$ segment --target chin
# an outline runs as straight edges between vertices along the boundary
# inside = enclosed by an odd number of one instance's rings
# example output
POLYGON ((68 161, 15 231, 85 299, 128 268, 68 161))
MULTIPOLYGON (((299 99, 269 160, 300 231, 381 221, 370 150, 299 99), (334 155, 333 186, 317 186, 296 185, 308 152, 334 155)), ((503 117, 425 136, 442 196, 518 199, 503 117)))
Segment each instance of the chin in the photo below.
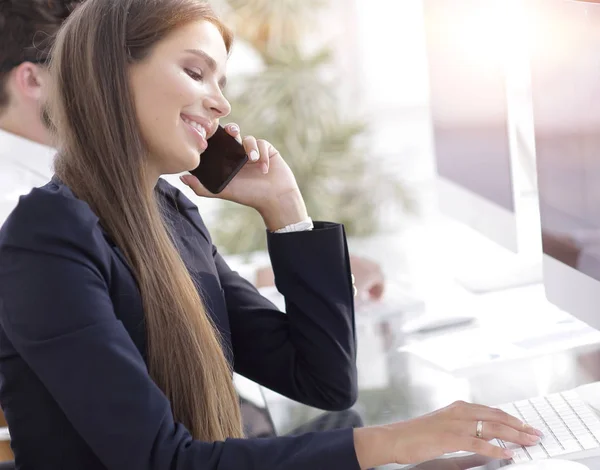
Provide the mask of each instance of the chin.
POLYGON ((197 149, 193 149, 188 151, 186 155, 182 155, 182 158, 178 160, 179 165, 179 172, 190 171, 195 169, 199 166, 200 162, 200 155, 197 149))
POLYGON ((182 171, 191 171, 195 169, 199 166, 200 162, 200 158, 198 158, 188 164, 186 169, 182 171))
POLYGON ((200 161, 200 157, 196 153, 196 157, 192 157, 173 159, 170 160, 168 166, 166 166, 165 171, 161 174, 178 174, 191 171, 195 169, 199 166, 200 161))

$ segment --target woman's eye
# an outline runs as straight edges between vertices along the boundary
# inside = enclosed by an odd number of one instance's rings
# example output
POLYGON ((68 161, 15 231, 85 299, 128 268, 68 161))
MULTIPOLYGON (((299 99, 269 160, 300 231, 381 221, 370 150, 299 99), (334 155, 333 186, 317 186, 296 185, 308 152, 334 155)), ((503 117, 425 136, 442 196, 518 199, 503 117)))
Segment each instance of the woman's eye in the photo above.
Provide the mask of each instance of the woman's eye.
POLYGON ((186 68, 185 71, 192 79, 198 81, 202 80, 203 77, 201 73, 198 73, 186 68))

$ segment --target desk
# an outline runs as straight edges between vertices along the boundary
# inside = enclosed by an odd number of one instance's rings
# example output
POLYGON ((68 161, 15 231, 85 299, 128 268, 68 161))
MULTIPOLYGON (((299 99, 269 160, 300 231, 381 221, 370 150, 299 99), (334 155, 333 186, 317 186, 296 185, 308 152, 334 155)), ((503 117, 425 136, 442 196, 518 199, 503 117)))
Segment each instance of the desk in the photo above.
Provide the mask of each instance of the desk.
MULTIPOLYGON (((417 465, 404 467, 405 470, 495 470, 504 468, 509 464, 505 462, 495 461, 482 457, 472 455, 472 456, 443 459, 439 459, 427 462, 417 465)), ((579 461, 591 470, 595 470, 600 468, 600 458, 592 458, 579 461)))
MULTIPOLYGON (((445 370, 408 351, 406 346, 421 339, 410 338, 400 333, 408 314, 393 315, 369 318, 368 314, 357 314, 359 352, 359 398, 354 408, 361 416, 365 425, 375 425, 405 420, 425 414, 445 406, 457 400, 463 400, 492 406, 570 389, 600 380, 600 342, 571 347, 563 351, 532 354, 528 357, 487 363, 483 366, 457 372, 445 370)), ((266 396, 279 434, 284 433, 323 413, 268 392, 266 396)), ((486 327, 497 327, 499 308, 505 308, 495 296, 486 299, 480 298, 471 307, 481 312, 478 325, 471 327, 472 332, 482 331, 486 327)), ((552 309, 545 301, 542 290, 531 296, 540 302, 530 313, 530 320, 538 321, 549 320, 552 309)), ((515 318, 524 314, 513 308, 512 312, 505 311, 503 321, 518 327, 526 322, 517 323, 515 318)), ((445 467, 418 467, 428 470, 432 468, 453 469, 469 468, 463 459, 460 466, 447 466, 458 461, 444 462, 445 467)), ((535 336, 536 331, 526 330, 523 336, 535 336)), ((514 299, 505 299, 506 305, 514 305, 514 299)), ((524 294, 515 291, 514 295, 524 294)))

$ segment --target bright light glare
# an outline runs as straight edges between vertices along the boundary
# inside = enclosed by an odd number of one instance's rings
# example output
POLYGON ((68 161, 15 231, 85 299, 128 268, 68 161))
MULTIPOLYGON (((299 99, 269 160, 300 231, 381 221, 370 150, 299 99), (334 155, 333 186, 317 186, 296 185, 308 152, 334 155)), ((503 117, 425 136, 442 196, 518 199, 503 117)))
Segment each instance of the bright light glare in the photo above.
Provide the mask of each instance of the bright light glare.
POLYGON ((560 39, 561 33, 568 26, 560 19, 541 8, 528 10, 522 0, 504 0, 499 2, 482 2, 482 6, 475 6, 457 16, 453 25, 447 32, 451 37, 446 38, 458 45, 463 52, 465 63, 480 68, 496 68, 500 66, 511 67, 515 66, 515 59, 521 66, 521 59, 531 54, 550 53, 557 55, 567 53, 564 43, 560 39))
POLYGON ((508 46, 508 40, 511 35, 507 33, 507 26, 510 15, 510 1, 505 0, 501 2, 495 2, 492 7, 488 1, 485 6, 473 9, 467 14, 463 16, 462 20, 455 26, 454 31, 457 35, 456 39, 467 61, 477 67, 497 67, 499 63, 504 62, 509 51, 508 46))

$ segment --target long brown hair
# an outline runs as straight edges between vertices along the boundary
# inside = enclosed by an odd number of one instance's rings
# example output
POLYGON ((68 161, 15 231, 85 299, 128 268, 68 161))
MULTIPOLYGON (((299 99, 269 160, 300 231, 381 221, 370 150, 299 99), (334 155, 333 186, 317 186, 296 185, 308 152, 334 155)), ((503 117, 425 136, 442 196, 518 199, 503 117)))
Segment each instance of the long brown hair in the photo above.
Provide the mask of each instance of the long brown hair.
POLYGON ((49 95, 49 108, 52 121, 56 129, 59 154, 56 164, 56 174, 81 199, 87 202, 99 218, 102 225, 125 254, 135 274, 144 304, 148 346, 149 371, 153 379, 170 400, 175 419, 185 425, 196 439, 215 440, 243 436, 238 399, 233 386, 230 367, 224 355, 217 331, 209 317, 189 273, 171 239, 153 189, 147 186, 146 168, 147 154, 141 137, 128 76, 128 66, 145 58, 155 44, 177 28, 194 21, 207 20, 218 26, 229 51, 232 35, 219 21, 206 3, 198 0, 87 0, 69 18, 57 37, 50 66, 52 90, 49 95))

